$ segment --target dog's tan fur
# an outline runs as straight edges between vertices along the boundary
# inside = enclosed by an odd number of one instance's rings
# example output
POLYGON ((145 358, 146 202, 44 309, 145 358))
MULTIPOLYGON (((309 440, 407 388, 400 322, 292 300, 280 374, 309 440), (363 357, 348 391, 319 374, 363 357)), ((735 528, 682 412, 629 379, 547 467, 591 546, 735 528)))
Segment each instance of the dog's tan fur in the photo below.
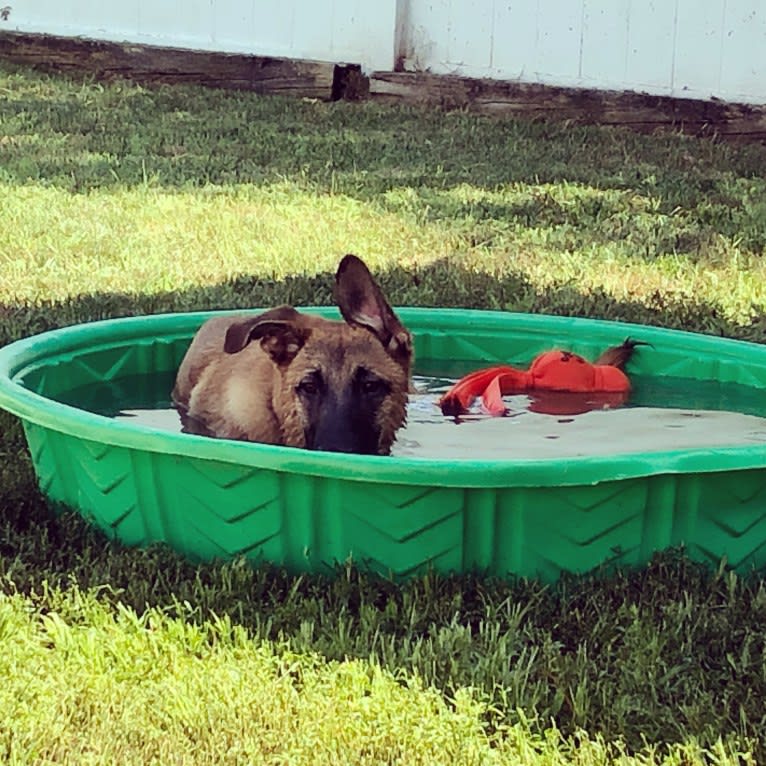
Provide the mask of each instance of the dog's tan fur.
MULTIPOLYGON (((355 385, 382 386, 385 393, 371 414, 378 437, 373 451, 388 455, 397 431, 405 423, 412 355, 411 337, 393 312, 363 262, 354 256, 345 256, 336 274, 336 297, 345 321, 332 321, 299 312, 285 305, 256 316, 215 317, 204 324, 196 335, 178 371, 173 397, 186 430, 218 437, 298 447, 310 447, 357 451, 352 448, 307 443, 307 434, 312 434, 316 425, 311 421, 314 405, 306 406, 305 381, 319 380, 332 397, 343 398, 355 385)), ((343 441, 344 423, 337 423, 338 440, 343 441)), ((352 406, 365 407, 368 402, 363 395, 352 406)), ((366 414, 352 411, 345 416, 355 419, 366 414)))

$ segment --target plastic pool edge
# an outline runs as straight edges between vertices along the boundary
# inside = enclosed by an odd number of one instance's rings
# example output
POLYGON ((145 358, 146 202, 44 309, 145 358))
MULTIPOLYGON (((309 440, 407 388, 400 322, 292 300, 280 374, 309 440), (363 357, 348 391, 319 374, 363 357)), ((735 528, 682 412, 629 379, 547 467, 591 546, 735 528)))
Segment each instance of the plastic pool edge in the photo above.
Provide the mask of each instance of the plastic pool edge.
MULTIPOLYGON (((203 452, 205 459, 291 473, 356 481, 378 481, 410 485, 436 485, 446 487, 502 487, 569 486, 643 477, 656 474, 703 473, 760 468, 766 466, 766 445, 720 447, 708 449, 621 453, 609 456, 519 460, 461 461, 408 457, 375 457, 312 452, 290 448, 211 439, 119 422, 57 402, 27 390, 13 380, 20 370, 37 362, 52 350, 61 355, 77 350, 84 339, 92 345, 110 340, 117 325, 122 331, 121 339, 146 337, 146 316, 105 320, 54 330, 11 343, 0 349, 0 406, 21 419, 64 434, 76 428, 82 438, 105 444, 181 456, 200 457, 203 452)), ((485 321, 523 316, 526 323, 546 329, 553 318, 557 322, 587 323, 589 330, 640 338, 649 342, 669 332, 688 336, 690 352, 696 347, 721 343, 718 337, 632 324, 543 315, 524 315, 455 309, 439 311, 443 329, 464 328, 473 316, 485 321)), ((199 312, 149 315, 149 319, 170 335, 188 335, 189 328, 216 313, 243 313, 243 311, 199 312)), ((412 308, 396 309, 406 324, 417 324, 418 315, 433 310, 412 308)), ((726 340, 734 348, 766 353, 764 347, 743 341, 726 340)), ((311 307, 306 310, 337 317, 336 309, 311 307)))

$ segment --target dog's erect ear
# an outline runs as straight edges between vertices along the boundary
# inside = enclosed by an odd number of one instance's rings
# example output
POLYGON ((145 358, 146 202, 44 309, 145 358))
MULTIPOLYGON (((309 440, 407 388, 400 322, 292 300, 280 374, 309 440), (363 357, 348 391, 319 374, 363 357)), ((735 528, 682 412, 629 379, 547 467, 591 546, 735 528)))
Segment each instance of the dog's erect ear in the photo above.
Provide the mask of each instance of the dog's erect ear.
POLYGON ((410 334, 402 324, 391 307, 363 261, 356 256, 349 254, 341 260, 336 275, 335 297, 342 315, 347 323, 365 328, 377 336, 387 352, 408 371, 412 354, 412 340, 410 334))
POLYGON ((225 337, 224 352, 231 354, 239 352, 254 340, 260 340, 262 348, 270 355, 274 362, 280 365, 289 364, 304 344, 311 331, 298 323, 299 313, 292 308, 285 306, 273 309, 255 317, 249 318, 233 324, 228 329, 225 337))

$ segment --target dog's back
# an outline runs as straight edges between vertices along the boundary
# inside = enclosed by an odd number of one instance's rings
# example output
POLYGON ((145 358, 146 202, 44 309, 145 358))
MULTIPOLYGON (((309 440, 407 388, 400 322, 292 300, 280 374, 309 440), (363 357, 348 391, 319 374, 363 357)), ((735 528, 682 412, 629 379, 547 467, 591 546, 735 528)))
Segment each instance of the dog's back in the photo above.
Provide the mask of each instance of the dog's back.
MULTIPOLYGON (((232 315, 211 318, 202 325, 195 336, 179 368, 172 394, 173 403, 181 414, 185 429, 225 438, 278 443, 269 404, 275 369, 272 360, 259 344, 248 345, 235 355, 225 353, 226 338, 230 330, 252 320, 253 315, 232 315), (236 396, 244 387, 250 391, 249 396, 236 396), (247 409, 238 414, 236 409, 244 404, 247 409)), ((302 314, 287 306, 281 306, 258 315, 263 319, 300 321, 305 327, 318 326, 325 321, 318 317, 302 314)))
POLYGON ((247 318, 242 317, 215 317, 203 324, 191 344, 180 366, 172 395, 173 401, 180 414, 185 431, 222 438, 279 443, 278 425, 272 415, 270 404, 274 367, 266 353, 257 345, 244 349, 239 356, 225 354, 223 350, 227 333, 232 326, 247 318), (251 393, 245 400, 248 405, 245 411, 232 412, 230 404, 234 392, 228 389, 241 387, 243 374, 247 376, 251 393))

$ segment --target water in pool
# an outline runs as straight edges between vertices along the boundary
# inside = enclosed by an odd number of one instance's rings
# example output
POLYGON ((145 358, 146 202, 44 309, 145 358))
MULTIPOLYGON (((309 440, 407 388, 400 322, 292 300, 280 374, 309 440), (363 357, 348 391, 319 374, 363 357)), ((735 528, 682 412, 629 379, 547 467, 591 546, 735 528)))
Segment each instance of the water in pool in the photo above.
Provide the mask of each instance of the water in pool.
MULTIPOLYGON (((436 401, 461 374, 476 368, 476 364, 429 365, 421 362, 414 382, 418 391, 410 400, 407 428, 401 430, 393 449, 393 455, 451 459, 556 458, 670 450, 766 444, 766 398, 761 390, 740 385, 682 379, 631 376, 633 391, 627 406, 612 408, 586 395, 517 395, 505 397, 510 414, 503 418, 486 417, 478 408, 457 420, 442 416, 436 401)), ((107 416, 163 430, 180 431, 180 419, 168 400, 173 378, 172 374, 131 378, 79 388, 57 398, 63 402, 107 416)))

